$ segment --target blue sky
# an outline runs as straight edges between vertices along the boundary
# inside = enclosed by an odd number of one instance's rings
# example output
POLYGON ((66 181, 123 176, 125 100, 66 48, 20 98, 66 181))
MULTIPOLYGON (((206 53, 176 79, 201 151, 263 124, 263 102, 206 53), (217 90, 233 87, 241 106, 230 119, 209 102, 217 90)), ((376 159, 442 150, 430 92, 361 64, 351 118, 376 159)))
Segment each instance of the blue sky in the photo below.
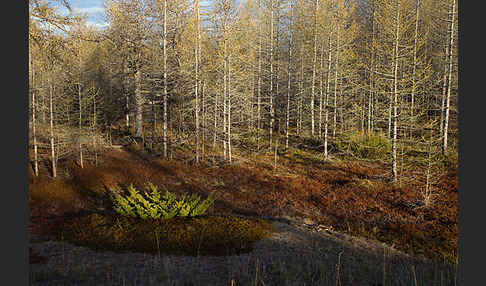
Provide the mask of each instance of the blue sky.
MULTIPOLYGON (((81 13, 87 15, 87 20, 88 24, 99 27, 103 27, 107 25, 103 17, 104 13, 104 8, 103 6, 104 0, 68 0, 71 7, 76 13, 81 13)), ((61 12, 66 12, 67 14, 67 9, 61 9, 61 12)))
MULTIPOLYGON (((106 27, 108 25, 104 19, 104 9, 103 5, 105 0, 68 0, 71 7, 75 12, 79 12, 87 15, 87 20, 88 24, 100 28, 106 27)), ((60 9, 60 12, 69 13, 64 7, 60 9)), ((203 0, 199 0, 201 1, 201 5, 205 5, 207 1, 203 0)), ((238 5, 240 1, 236 0, 234 4, 238 5)), ((57 2, 53 2, 54 4, 57 2)))

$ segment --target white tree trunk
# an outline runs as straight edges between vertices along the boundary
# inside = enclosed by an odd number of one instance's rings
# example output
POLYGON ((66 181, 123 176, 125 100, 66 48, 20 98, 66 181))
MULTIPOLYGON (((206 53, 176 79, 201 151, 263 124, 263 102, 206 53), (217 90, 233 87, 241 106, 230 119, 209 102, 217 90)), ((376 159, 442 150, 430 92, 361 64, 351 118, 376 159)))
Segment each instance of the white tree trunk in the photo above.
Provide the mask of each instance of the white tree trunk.
POLYGON ((259 52, 258 61, 258 80, 257 103, 257 139, 256 137, 257 143, 257 150, 261 149, 260 148, 260 139, 261 117, 261 101, 262 79, 262 19, 261 4, 261 0, 258 1, 259 21, 259 30, 258 34, 259 42, 259 48, 258 54, 259 52))
POLYGON ((53 178, 56 178, 57 174, 57 170, 55 152, 54 138, 53 115, 53 88, 52 83, 49 82, 49 91, 50 89, 49 98, 49 103, 50 123, 50 142, 51 152, 52 170, 52 174, 53 178))
POLYGON ((321 46, 320 63, 320 89, 319 106, 319 114, 318 133, 318 138, 322 140, 322 122, 323 102, 323 62, 324 48, 324 44, 325 43, 321 42, 321 46))
POLYGON ((228 159, 231 164, 232 159, 231 144, 231 80, 231 58, 229 54, 228 59, 228 126, 227 130, 228 136, 227 140, 228 142, 228 159))
POLYGON ((288 71, 288 75, 287 96, 286 117, 286 149, 290 148, 289 147, 289 133, 290 111, 290 104, 291 82, 291 77, 292 55, 292 33, 293 15, 292 2, 290 2, 290 6, 291 16, 290 20, 289 37, 289 50, 288 71))
POLYGON ((339 58, 339 28, 337 25, 336 30, 336 51, 335 68, 334 89, 334 93, 333 114, 333 132, 332 136, 334 140, 336 136, 337 120, 337 96, 338 98, 337 92, 338 78, 339 58))
POLYGON ((196 142, 195 147, 196 159, 196 163, 199 163, 199 101, 198 95, 199 79, 199 48, 200 34, 199 11, 199 0, 195 0, 196 12, 196 23, 197 27, 195 55, 195 98, 196 96, 195 105, 195 114, 196 142))
POLYGON ((330 89, 330 79, 331 71, 332 55, 332 51, 331 34, 329 34, 328 43, 328 66, 327 70, 326 87, 326 91, 324 107, 325 108, 324 129, 324 158, 327 159, 328 157, 328 125, 329 111, 328 104, 330 89))
POLYGON ((411 103, 410 111, 411 119, 410 133, 410 137, 412 136, 412 132, 414 128, 414 105, 415 101, 416 85, 416 75, 417 59, 418 37, 419 18, 420 0, 417 0, 416 7, 416 14, 415 29, 414 40, 413 61, 412 82, 411 103))
POLYGON ((141 138, 143 138, 143 104, 144 102, 142 93, 141 80, 141 72, 140 67, 137 67, 137 71, 136 71, 134 76, 135 78, 135 136, 141 138))
POLYGON ((313 58, 313 70, 312 77, 311 98, 311 134, 313 138, 315 135, 315 120, 314 116, 315 94, 315 82, 316 72, 317 50, 317 16, 318 10, 319 0, 315 0, 315 9, 314 13, 315 19, 314 29, 313 58))
POLYGON ((168 100, 167 83, 167 52, 166 48, 167 40, 167 0, 164 0, 164 28, 163 47, 163 56, 164 72, 163 76, 164 80, 164 88, 163 111, 163 154, 164 158, 167 158, 167 108, 168 108, 167 104, 168 100))
POLYGON ((82 69, 81 48, 81 39, 79 38, 78 56, 79 58, 78 66, 79 70, 78 87, 78 94, 79 114, 79 134, 78 138, 79 142, 79 149, 80 167, 83 168, 84 166, 83 160, 82 139, 83 135, 82 128, 82 95, 81 88, 82 82, 81 84, 82 76, 82 69))
POLYGON ((399 40, 400 22, 400 11, 398 3, 398 0, 397 0, 396 8, 397 10, 395 27, 396 29, 395 41, 394 60, 394 68, 393 91, 393 124, 392 147, 392 168, 393 182, 396 183, 398 179, 397 166, 397 130, 398 116, 397 112, 398 102, 398 58, 399 40))
POLYGON ((452 80, 453 58, 454 33, 455 10, 456 0, 452 0, 452 18, 450 28, 450 34, 449 63, 448 86, 445 110, 444 124, 443 137, 442 154, 446 154, 447 150, 448 140, 448 126, 449 120, 450 102, 451 92, 452 80))
POLYGON ((297 135, 300 135, 302 126, 302 115, 303 111, 302 110, 303 104, 302 102, 304 94, 304 61, 303 54, 304 48, 302 42, 300 50, 301 71, 300 90, 299 95, 298 108, 297 129, 297 135))
POLYGON ((271 6, 270 33, 270 86, 270 93, 269 97, 270 103, 270 118, 269 139, 269 145, 271 148, 272 142, 273 129, 274 119, 274 111, 273 100, 274 96, 273 87, 273 76, 274 78, 273 69, 274 60, 273 55, 273 48, 274 36, 273 31, 274 27, 273 23, 274 19, 274 12, 273 1, 269 1, 271 2, 271 6))
POLYGON ((371 62, 370 66, 371 70, 370 75, 370 87, 368 101, 368 120, 367 129, 368 133, 371 133, 373 129, 373 105, 374 73, 374 62, 375 52, 374 48, 375 40, 375 4, 373 0, 373 5, 372 26, 372 31, 371 50, 372 48, 371 57, 371 62))
POLYGON ((31 57, 31 58, 29 62, 31 65, 32 77, 31 81, 32 99, 32 136, 33 140, 34 156, 34 175, 38 177, 38 150, 36 134, 36 103, 35 105, 36 100, 35 91, 36 91, 35 84, 35 65, 34 65, 32 56, 30 53, 31 57))

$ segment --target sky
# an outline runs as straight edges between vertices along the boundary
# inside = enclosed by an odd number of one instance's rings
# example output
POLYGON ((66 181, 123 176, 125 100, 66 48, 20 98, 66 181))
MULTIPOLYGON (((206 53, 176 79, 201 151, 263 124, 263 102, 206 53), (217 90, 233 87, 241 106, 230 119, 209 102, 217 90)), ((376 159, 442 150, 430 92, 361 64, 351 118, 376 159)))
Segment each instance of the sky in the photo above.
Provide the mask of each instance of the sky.
MULTIPOLYGON (((97 26, 95 27, 101 28, 108 25, 103 18, 104 13, 104 9, 103 4, 104 0, 68 0, 69 3, 74 12, 78 13, 87 14, 87 21, 88 25, 97 26)), ((59 10, 62 12, 68 13, 67 9, 63 8, 59 10)))
MULTIPOLYGON (((67 0, 73 10, 87 15, 87 21, 88 25, 94 26, 98 28, 102 28, 108 26, 108 24, 104 19, 104 8, 103 6, 104 0, 67 0)), ((59 12, 69 14, 66 8, 62 7, 59 12)), ((240 1, 236 0, 234 4, 238 5, 240 1)), ((201 0, 201 4, 207 1, 201 0)))

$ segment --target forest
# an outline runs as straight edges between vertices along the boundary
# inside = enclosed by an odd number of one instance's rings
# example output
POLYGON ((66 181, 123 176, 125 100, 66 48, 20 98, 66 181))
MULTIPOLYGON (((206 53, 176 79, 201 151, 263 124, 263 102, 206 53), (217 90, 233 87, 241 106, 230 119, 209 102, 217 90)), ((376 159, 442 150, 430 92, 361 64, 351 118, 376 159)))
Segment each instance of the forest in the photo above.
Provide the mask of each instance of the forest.
MULTIPOLYGON (((456 0, 107 0, 103 1, 105 27, 95 27, 66 0, 29 0, 28 55, 29 109, 29 188, 30 232, 40 237, 62 238, 95 249, 153 251, 156 240, 159 259, 162 247, 170 253, 191 248, 194 241, 162 239, 159 232, 143 241, 107 228, 110 239, 96 232, 101 226, 119 223, 114 213, 130 203, 123 198, 113 201, 114 193, 138 195, 137 190, 148 189, 141 197, 159 201, 157 188, 169 191, 164 198, 171 202, 170 192, 182 196, 181 205, 199 202, 201 217, 195 210, 193 220, 164 221, 148 225, 129 217, 124 223, 141 233, 170 228, 177 234, 176 224, 208 229, 207 253, 221 255, 216 248, 248 248, 276 231, 267 222, 282 217, 299 219, 307 226, 327 225, 331 230, 385 244, 405 254, 425 259, 404 266, 397 261, 385 263, 385 250, 376 250, 369 263, 348 261, 337 251, 328 265, 308 262, 304 277, 289 275, 284 284, 267 260, 258 273, 259 258, 246 274, 225 274, 224 285, 257 285, 259 272, 262 285, 332 285, 440 285, 455 285, 457 272, 458 206, 458 11, 456 0), (236 236, 247 240, 243 247, 217 227, 241 230, 236 236)), ((43 270, 31 271, 31 280, 53 279, 43 270)), ((30 259, 48 265, 40 245, 30 259)), ((175 285, 195 285, 185 281, 167 279, 175 285)), ((119 285, 115 277, 104 285, 119 285)), ((61 279, 75 275, 72 269, 61 279)), ((124 209, 126 215, 135 207, 124 209)))

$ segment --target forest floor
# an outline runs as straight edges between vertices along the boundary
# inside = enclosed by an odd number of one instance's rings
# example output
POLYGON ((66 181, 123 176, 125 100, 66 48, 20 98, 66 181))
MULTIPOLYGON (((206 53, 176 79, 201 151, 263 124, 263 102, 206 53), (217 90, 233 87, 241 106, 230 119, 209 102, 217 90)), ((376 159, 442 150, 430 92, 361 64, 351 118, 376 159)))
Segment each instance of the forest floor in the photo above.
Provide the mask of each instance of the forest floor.
POLYGON ((293 149, 278 152, 276 166, 273 149, 250 154, 234 147, 232 163, 226 163, 221 157, 209 156, 196 165, 192 151, 181 147, 172 153, 173 160, 166 160, 132 146, 108 149, 97 166, 87 163, 81 169, 73 159, 62 164, 59 178, 53 180, 46 174, 30 178, 30 279, 32 285, 192 285, 301 285, 455 285, 457 264, 458 214, 458 185, 457 170, 453 169, 441 175, 436 185, 438 190, 433 205, 423 205, 422 186, 410 184, 390 184, 389 166, 384 162, 333 157, 326 161, 316 152, 293 149), (114 190, 119 183, 142 186, 148 182, 163 186, 175 193, 196 193, 204 197, 211 194, 217 199, 208 211, 208 215, 229 215, 266 218, 275 226, 276 233, 258 242, 250 253, 227 256, 208 256, 194 257, 163 254, 123 253, 97 251, 63 241, 59 234, 70 218, 91 210, 105 211, 107 192, 114 190))

